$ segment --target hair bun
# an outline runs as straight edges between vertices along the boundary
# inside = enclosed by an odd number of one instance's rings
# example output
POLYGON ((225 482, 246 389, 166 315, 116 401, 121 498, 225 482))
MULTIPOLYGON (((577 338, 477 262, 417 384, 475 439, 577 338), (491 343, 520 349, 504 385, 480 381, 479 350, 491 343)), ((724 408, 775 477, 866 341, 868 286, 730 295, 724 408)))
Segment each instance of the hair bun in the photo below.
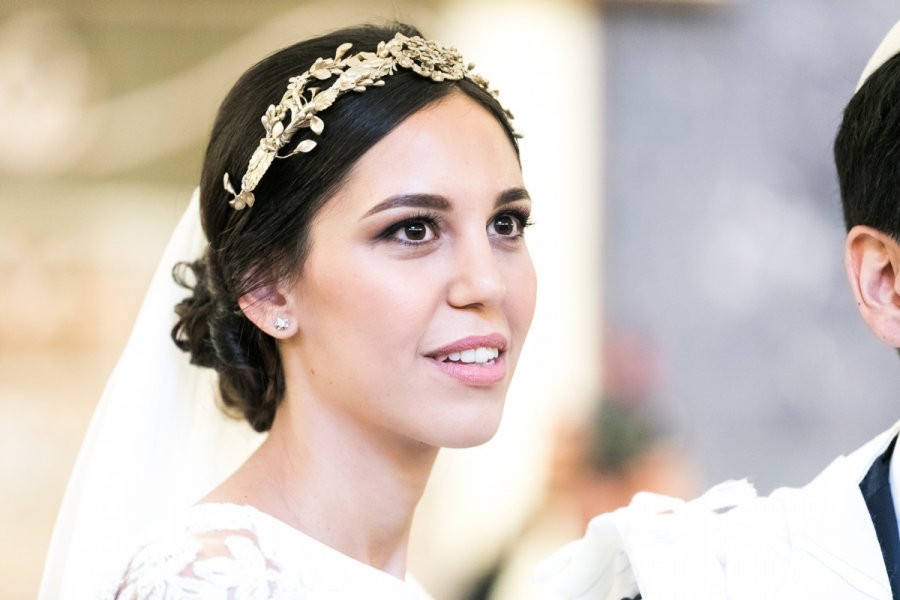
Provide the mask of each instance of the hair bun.
POLYGON ((173 269, 173 279, 192 293, 176 306, 175 311, 179 318, 172 330, 171 336, 175 344, 190 355, 191 364, 214 369, 218 372, 221 400, 227 412, 236 417, 245 418, 257 432, 270 429, 278 402, 283 394, 283 380, 278 352, 274 340, 253 326, 227 294, 207 251, 198 261, 177 263, 173 269))

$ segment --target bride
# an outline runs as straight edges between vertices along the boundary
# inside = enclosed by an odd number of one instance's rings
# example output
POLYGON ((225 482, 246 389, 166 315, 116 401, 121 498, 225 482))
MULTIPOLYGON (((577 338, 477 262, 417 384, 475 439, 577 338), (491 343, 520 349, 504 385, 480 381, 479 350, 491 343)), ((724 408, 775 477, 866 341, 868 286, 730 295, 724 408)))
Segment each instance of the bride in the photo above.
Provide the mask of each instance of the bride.
POLYGON ((189 210, 160 266, 164 273, 180 258, 174 277, 189 293, 172 311, 172 283, 158 276, 88 434, 59 517, 41 589, 41 597, 86 597, 100 585, 109 598, 428 598, 406 571, 407 545, 414 512, 440 447, 468 447, 488 441, 497 430, 507 389, 534 312, 535 276, 523 236, 532 203, 523 183, 512 119, 488 86, 454 50, 422 38, 414 28, 399 25, 348 28, 283 49, 259 62, 240 78, 221 105, 205 156, 197 204, 189 210), (247 459, 213 489, 205 484, 228 454, 241 455, 246 442, 202 408, 211 395, 198 368, 185 365, 158 341, 171 327, 173 340, 195 365, 213 370, 222 408, 267 435, 247 459), (192 239, 191 225, 202 220, 203 235, 192 239), (198 257, 185 254, 191 247, 203 249, 198 257))

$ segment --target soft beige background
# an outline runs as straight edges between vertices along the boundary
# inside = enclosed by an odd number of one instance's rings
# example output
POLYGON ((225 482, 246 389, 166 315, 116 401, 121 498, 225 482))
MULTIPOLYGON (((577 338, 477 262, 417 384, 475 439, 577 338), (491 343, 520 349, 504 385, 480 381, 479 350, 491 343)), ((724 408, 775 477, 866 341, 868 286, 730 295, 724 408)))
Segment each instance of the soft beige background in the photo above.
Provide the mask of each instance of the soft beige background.
POLYGON ((93 408, 126 337, 156 261, 194 186, 206 133, 218 101, 241 71, 265 53, 295 40, 345 24, 394 17, 412 22, 474 58, 518 115, 527 181, 538 205, 532 243, 542 287, 534 329, 501 433, 488 448, 452 454, 439 463, 435 480, 422 507, 413 553, 417 571, 438 597, 451 597, 461 573, 489 555, 504 531, 516 526, 539 489, 547 416, 586 397, 596 383, 598 239, 599 30, 598 8, 591 2, 416 2, 160 1, 79 1, 65 2, 7 2, 0 10, 0 277, 0 483, 0 576, 4 598, 34 598, 58 503, 93 408), (534 88, 535 72, 553 68, 580 86, 563 111, 553 96, 534 88))

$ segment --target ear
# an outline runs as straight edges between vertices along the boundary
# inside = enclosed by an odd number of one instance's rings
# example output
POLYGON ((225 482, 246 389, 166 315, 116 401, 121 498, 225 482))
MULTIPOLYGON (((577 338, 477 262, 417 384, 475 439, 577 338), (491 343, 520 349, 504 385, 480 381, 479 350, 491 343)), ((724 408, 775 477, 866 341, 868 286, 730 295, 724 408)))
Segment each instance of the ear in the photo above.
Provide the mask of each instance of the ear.
POLYGON ((845 247, 845 266, 859 311, 869 328, 884 342, 894 347, 900 347, 900 246, 894 239, 880 231, 867 226, 854 226, 848 234, 845 247))
POLYGON ((268 285, 249 292, 238 299, 238 305, 247 318, 257 326, 260 330, 277 339, 287 339, 296 334, 298 327, 294 304, 291 295, 285 293, 274 285, 268 285))

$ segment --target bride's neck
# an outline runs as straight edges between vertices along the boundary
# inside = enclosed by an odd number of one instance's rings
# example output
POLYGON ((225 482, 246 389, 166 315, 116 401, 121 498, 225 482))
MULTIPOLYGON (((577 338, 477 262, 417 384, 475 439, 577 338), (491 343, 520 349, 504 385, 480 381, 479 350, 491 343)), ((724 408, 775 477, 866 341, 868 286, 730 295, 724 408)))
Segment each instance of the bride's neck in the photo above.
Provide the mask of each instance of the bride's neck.
POLYGON ((405 576, 407 546, 414 510, 423 492, 437 453, 437 449, 393 436, 381 430, 366 427, 342 411, 305 404, 301 410, 286 399, 280 406, 269 436, 260 448, 233 477, 235 486, 223 492, 245 496, 228 500, 251 504, 350 557, 401 578, 405 576))

